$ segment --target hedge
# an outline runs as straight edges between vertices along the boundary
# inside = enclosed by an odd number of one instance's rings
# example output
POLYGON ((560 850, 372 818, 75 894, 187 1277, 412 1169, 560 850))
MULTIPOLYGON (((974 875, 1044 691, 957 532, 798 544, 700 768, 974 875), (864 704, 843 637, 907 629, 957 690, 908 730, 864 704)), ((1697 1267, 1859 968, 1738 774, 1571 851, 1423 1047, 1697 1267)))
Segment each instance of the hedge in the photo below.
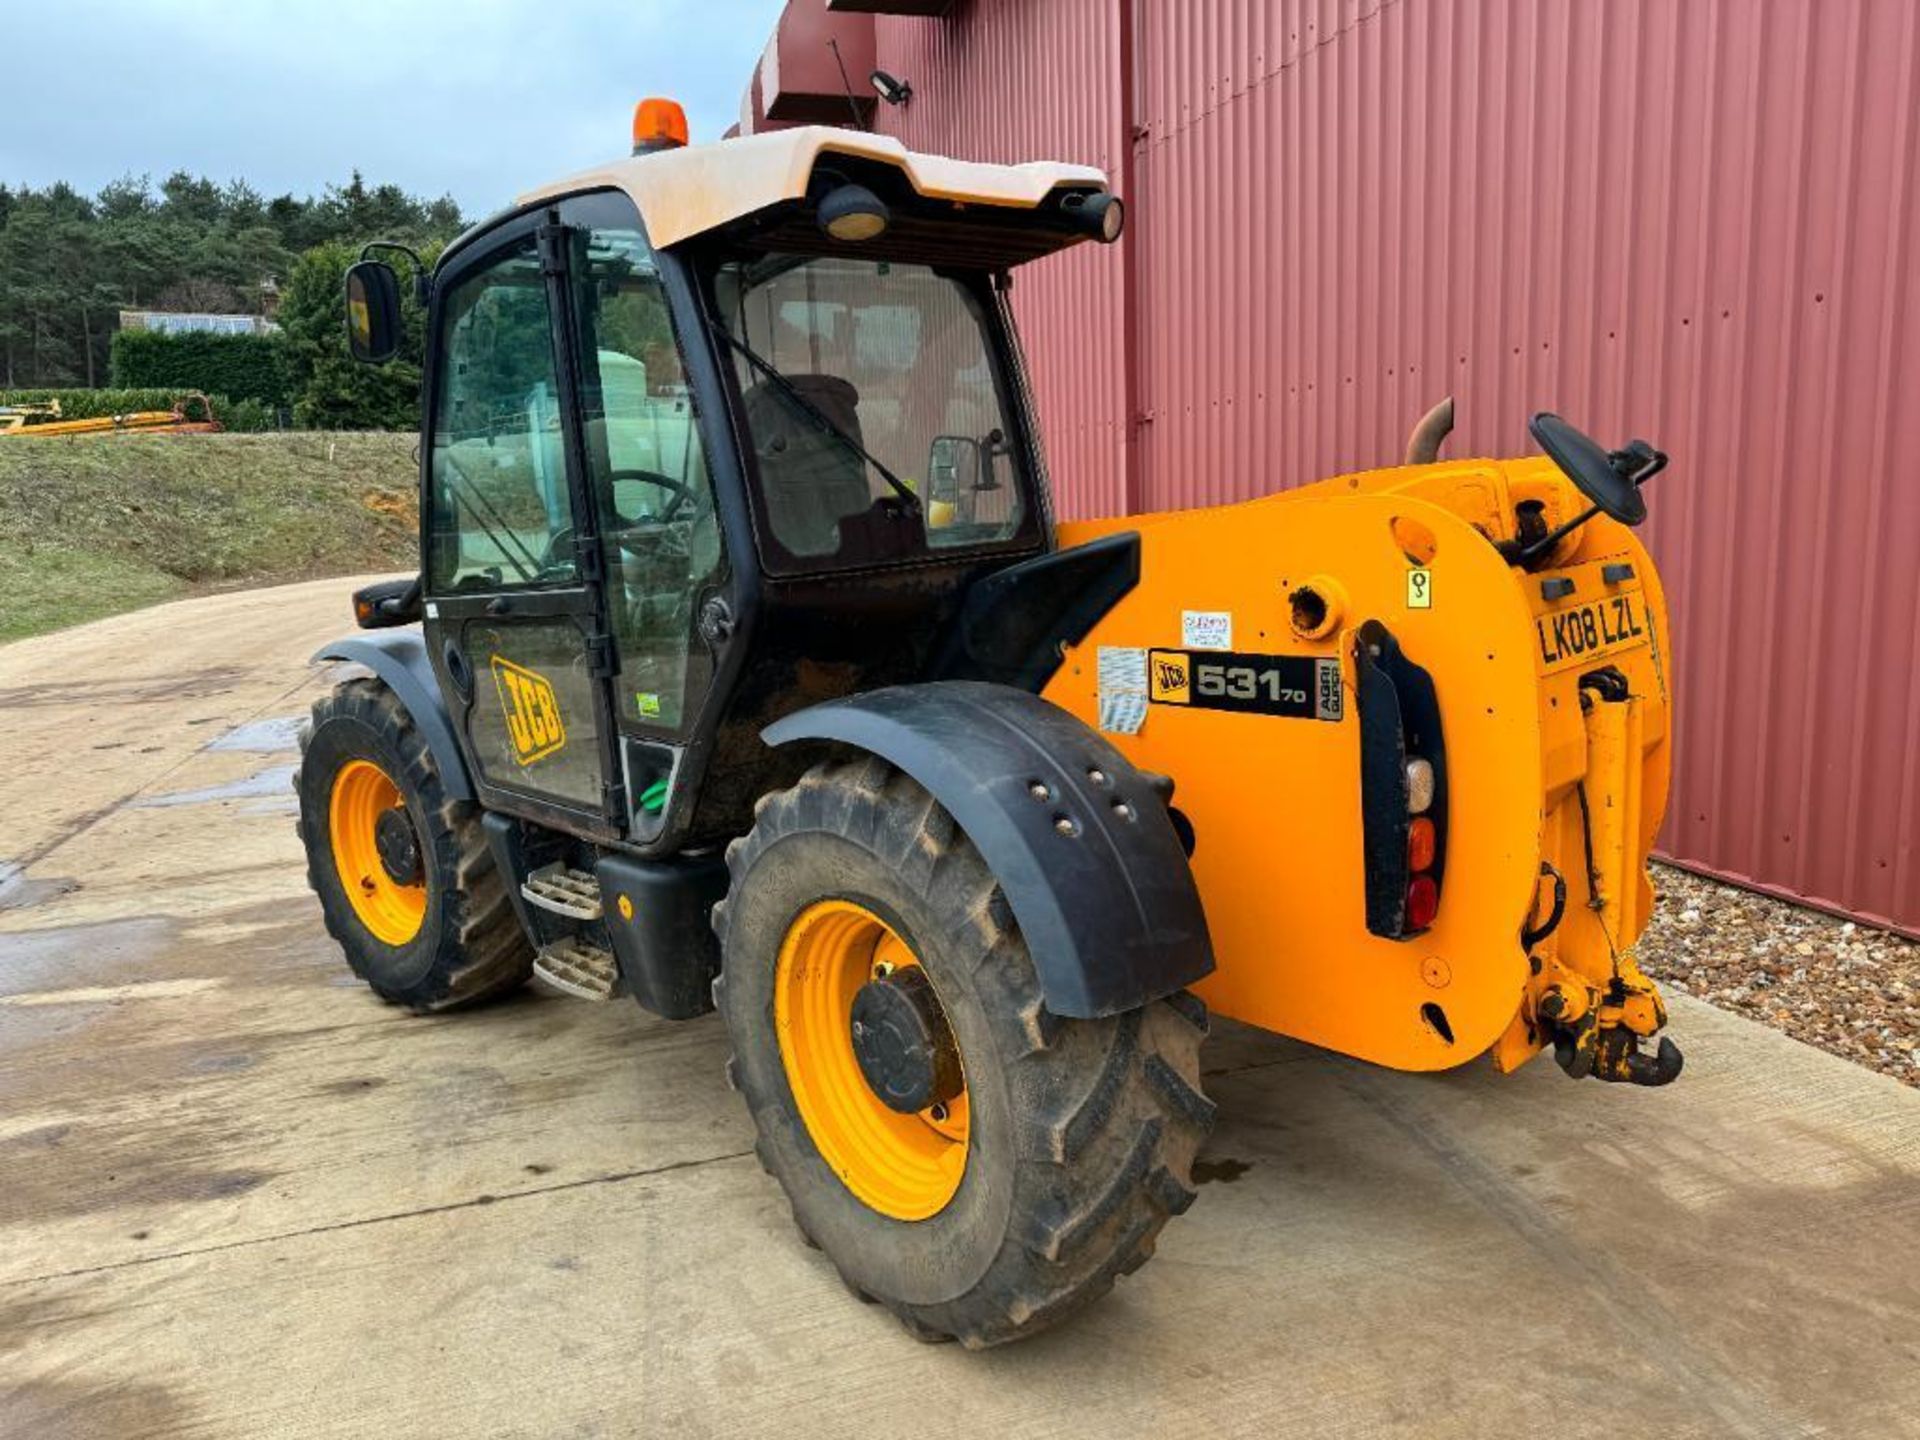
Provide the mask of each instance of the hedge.
POLYGON ((239 401, 254 400, 274 410, 292 405, 282 339, 276 335, 231 335, 197 332, 175 333, 121 330, 112 337, 109 368, 114 387, 193 389, 239 401))
MULTIPOLYGON (((142 388, 138 389, 0 389, 0 406, 23 406, 59 402, 61 420, 78 420, 145 412, 170 410, 191 391, 187 388, 142 388)), ((254 399, 231 401, 217 393, 210 397, 216 419, 226 429, 236 431, 265 431, 277 428, 276 411, 254 399)), ((189 410, 189 418, 199 418, 196 406, 189 410)))

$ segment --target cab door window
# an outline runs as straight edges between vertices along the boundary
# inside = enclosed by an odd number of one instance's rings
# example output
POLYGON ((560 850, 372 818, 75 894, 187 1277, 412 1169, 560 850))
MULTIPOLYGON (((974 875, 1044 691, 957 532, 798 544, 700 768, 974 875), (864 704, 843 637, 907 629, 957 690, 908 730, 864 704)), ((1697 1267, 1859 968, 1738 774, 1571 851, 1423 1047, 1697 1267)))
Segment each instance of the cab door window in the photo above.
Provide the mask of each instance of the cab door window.
POLYGON ((711 654, 697 635, 699 602, 726 578, 726 561, 700 429, 653 253, 636 222, 588 228, 575 258, 581 409, 590 488, 599 508, 611 625, 620 655, 616 702, 622 719, 639 728, 679 732, 711 681, 711 654))
POLYGON ((567 584, 576 580, 572 505, 568 490, 549 307, 535 242, 531 237, 459 282, 445 301, 444 348, 437 369, 427 566, 429 590, 441 594, 567 584))

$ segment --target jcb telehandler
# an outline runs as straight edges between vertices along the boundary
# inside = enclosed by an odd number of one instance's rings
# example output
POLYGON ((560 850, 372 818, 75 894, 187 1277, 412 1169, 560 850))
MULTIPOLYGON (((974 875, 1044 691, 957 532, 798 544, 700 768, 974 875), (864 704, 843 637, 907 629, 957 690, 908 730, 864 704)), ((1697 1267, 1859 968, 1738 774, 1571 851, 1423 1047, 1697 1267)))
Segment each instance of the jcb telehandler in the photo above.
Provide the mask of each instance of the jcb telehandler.
MULTIPOLYGON (((420 575, 355 595, 363 629, 316 656, 365 668, 315 705, 297 783, 312 885, 353 969, 384 999, 427 1013, 495 997, 530 979, 587 999, 626 993, 664 1018, 721 1012, 763 1160, 808 1239, 916 1335, 988 1346, 1056 1323, 1147 1260, 1163 1225, 1192 1202, 1191 1165, 1212 1118, 1197 1062, 1209 1010, 1394 1068, 1432 1071, 1486 1054, 1508 1071, 1549 1045, 1569 1073, 1659 1085, 1680 1070, 1659 997, 1633 960, 1652 897, 1644 864, 1668 790, 1670 662, 1660 581, 1632 530, 1661 455, 1639 441, 1609 452, 1550 414, 1532 422, 1546 459, 1437 461, 1444 411, 1417 429, 1406 464, 1215 509, 1057 523, 1006 297, 1013 268, 1083 241, 1117 239, 1124 212, 1095 169, 957 163, 860 132, 806 127, 689 148, 676 106, 646 103, 633 157, 536 191, 410 275, 426 313, 420 575)), ((362 360, 390 359, 403 328, 400 273, 369 257, 347 279, 349 343, 362 360)))

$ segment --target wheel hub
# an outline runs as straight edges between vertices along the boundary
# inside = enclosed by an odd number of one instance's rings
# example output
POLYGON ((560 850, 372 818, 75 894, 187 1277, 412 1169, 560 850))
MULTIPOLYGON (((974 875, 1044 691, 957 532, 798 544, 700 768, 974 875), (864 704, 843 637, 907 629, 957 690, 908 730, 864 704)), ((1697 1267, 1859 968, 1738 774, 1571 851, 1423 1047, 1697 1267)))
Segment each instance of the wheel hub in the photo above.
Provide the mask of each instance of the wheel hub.
POLYGON ((930 980, 919 966, 911 966, 879 977, 862 986, 853 999, 850 1021, 852 1047, 862 1075, 877 1098, 896 1113, 911 1114, 951 1102, 963 1089, 962 1069, 957 1050, 930 980))
POLYGON ((395 884, 405 886, 418 884, 422 877, 420 846, 409 815, 403 805, 387 808, 376 819, 374 830, 375 845, 383 871, 395 884))
POLYGON ((375 761, 352 757, 335 773, 328 799, 327 826, 334 868, 341 891, 373 941, 394 948, 410 945, 420 933, 429 906, 421 843, 410 821, 402 790, 375 761))
POLYGON ((790 921, 775 964, 773 1017, 783 1066, 796 1110, 823 1162, 862 1203, 889 1219, 919 1222, 941 1212, 958 1191, 967 1167, 971 1109, 961 1054, 933 987, 910 943, 874 912, 855 901, 830 897, 810 904, 790 921))

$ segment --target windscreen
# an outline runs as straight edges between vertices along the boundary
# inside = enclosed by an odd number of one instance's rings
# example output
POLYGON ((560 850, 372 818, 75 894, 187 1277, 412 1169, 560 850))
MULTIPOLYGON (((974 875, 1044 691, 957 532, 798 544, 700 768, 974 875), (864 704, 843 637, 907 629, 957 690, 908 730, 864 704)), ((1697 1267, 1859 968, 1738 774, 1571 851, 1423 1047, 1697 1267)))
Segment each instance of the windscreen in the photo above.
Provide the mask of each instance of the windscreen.
POLYGON ((965 283, 922 266, 856 258, 773 255, 722 265, 715 295, 742 395, 767 530, 787 559, 802 568, 879 562, 915 554, 1008 542, 1022 527, 1024 487, 1005 398, 980 301, 965 283))

